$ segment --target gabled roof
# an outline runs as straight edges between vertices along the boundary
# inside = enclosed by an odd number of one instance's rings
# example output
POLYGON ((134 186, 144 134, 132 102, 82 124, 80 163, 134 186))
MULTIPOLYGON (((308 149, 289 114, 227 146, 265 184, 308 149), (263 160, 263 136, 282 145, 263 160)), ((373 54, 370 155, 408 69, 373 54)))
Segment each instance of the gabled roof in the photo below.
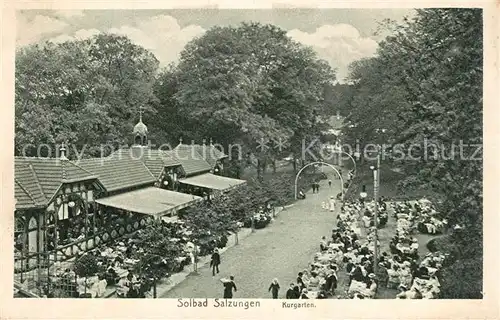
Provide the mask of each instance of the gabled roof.
POLYGON ((83 181, 97 178, 94 174, 67 160, 63 160, 55 158, 43 158, 15 157, 15 188, 16 208, 21 208, 40 207, 48 205, 48 201, 53 197, 62 184, 77 181, 83 181))
POLYGON ((25 187, 21 185, 21 184, 18 180, 14 179, 14 187, 16 203, 16 209, 20 209, 33 208, 41 206, 41 203, 37 202, 33 196, 29 193, 25 187))
POLYGON ((99 180, 107 191, 114 191, 131 187, 139 186, 155 182, 156 178, 151 173, 142 161, 137 159, 133 159, 130 157, 119 157, 114 155, 109 157, 86 159, 80 160, 76 163, 84 169, 97 175, 99 180))
POLYGON ((144 148, 140 154, 139 152, 139 156, 133 156, 133 152, 132 149, 120 149, 111 154, 110 157, 121 159, 126 158, 138 159, 142 161, 153 176, 157 178, 161 173, 165 167, 172 167, 181 165, 180 161, 175 157, 172 151, 154 149, 144 148))
POLYGON ((180 162, 184 171, 187 176, 210 171, 212 167, 203 157, 197 150, 196 145, 191 145, 179 144, 176 148, 172 149, 175 156, 180 162))
POLYGON ((214 167, 218 160, 224 159, 228 156, 214 146, 212 145, 199 145, 195 144, 197 145, 191 145, 194 147, 198 154, 200 154, 204 160, 208 162, 212 168, 214 167))

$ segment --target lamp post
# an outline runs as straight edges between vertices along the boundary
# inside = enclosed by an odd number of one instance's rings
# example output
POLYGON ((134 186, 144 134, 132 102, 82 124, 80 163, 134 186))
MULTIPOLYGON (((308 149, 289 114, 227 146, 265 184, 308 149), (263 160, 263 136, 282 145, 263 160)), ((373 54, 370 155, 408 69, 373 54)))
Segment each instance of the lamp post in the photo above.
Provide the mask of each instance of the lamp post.
POLYGON ((379 196, 380 174, 380 157, 381 159, 380 144, 377 149, 377 167, 371 166, 369 168, 373 170, 374 180, 374 200, 375 204, 374 213, 374 225, 375 229, 374 236, 374 265, 373 269, 375 274, 377 274, 378 266, 378 204, 379 196))
MULTIPOLYGON (((374 248, 374 273, 377 274, 378 266, 378 204, 379 196, 380 178, 381 156, 383 151, 384 151, 382 146, 379 142, 377 145, 377 163, 376 167, 370 166, 373 171, 374 177, 374 199, 375 203, 374 218, 374 222, 375 230, 374 239, 375 243, 374 248)), ((378 128, 374 130, 377 134, 381 134, 378 139, 388 131, 384 128, 378 128)))
POLYGON ((193 253, 192 251, 193 257, 193 272, 194 274, 198 274, 198 267, 197 263, 198 249, 196 244, 194 244, 193 253))

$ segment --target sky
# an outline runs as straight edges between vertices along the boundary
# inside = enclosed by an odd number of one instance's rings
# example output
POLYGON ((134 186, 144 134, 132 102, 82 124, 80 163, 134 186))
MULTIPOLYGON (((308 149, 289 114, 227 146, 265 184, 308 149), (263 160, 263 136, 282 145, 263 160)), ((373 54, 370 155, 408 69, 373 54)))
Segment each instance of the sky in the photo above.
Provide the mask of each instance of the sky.
POLYGON ((348 73, 348 65, 353 61, 375 55, 380 36, 374 35, 379 23, 385 19, 400 21, 405 17, 414 14, 412 9, 312 9, 234 10, 208 9, 179 9, 175 10, 22 10, 17 12, 17 35, 16 46, 21 47, 46 40, 56 43, 78 39, 85 39, 101 32, 115 33, 128 36, 133 42, 153 52, 163 66, 178 60, 180 52, 189 41, 201 35, 212 26, 236 25, 244 21, 251 21, 274 24, 286 30, 291 38, 313 48, 317 52, 319 57, 329 62, 331 66, 337 70, 337 78, 341 83, 348 73))

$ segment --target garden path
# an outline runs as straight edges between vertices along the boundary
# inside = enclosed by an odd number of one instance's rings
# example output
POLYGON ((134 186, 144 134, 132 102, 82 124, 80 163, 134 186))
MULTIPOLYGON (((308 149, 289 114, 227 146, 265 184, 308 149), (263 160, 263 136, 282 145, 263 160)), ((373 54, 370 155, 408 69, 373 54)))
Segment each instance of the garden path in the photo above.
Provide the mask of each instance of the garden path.
POLYGON ((163 295, 162 298, 222 298, 223 287, 219 280, 234 274, 238 290, 235 294, 234 298, 271 298, 268 288, 273 278, 278 278, 281 286, 279 297, 283 298, 291 281, 295 281, 298 272, 306 268, 319 248, 321 237, 330 235, 335 223, 335 214, 321 208, 321 202, 340 192, 340 181, 329 174, 332 180, 332 187, 328 186, 327 180, 321 181, 319 193, 314 194, 309 190, 306 199, 297 201, 293 206, 281 212, 275 220, 264 229, 257 230, 238 245, 227 250, 221 257, 220 273, 213 277, 209 265, 199 268, 197 275, 192 274, 171 290, 163 295))

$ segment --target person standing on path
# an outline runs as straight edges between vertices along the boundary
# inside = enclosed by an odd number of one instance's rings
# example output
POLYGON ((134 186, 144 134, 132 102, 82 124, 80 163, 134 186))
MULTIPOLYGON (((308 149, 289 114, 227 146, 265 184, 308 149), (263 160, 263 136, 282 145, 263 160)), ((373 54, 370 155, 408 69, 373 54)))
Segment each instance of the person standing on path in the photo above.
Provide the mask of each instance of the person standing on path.
POLYGON ((330 180, 328 182, 330 188, 332 185, 332 181, 330 180))
POLYGON ((286 293, 285 299, 298 299, 299 297, 298 286, 297 288, 293 282, 292 282, 286 293))
POLYGON ((312 184, 312 190, 314 194, 316 190, 316 184, 314 181, 312 184))
POLYGON ((215 248, 213 253, 211 257, 210 266, 212 269, 213 276, 215 276, 215 272, 219 273, 220 257, 220 255, 217 248, 215 248))
POLYGON ((277 278, 274 278, 272 282, 269 287, 268 291, 271 291, 273 300, 274 299, 278 299, 278 293, 280 289, 279 283, 277 278))
POLYGON ((320 186, 319 182, 316 182, 316 192, 319 193, 319 190, 320 186))
POLYGON ((219 280, 223 283, 224 289, 224 293, 223 298, 225 299, 229 299, 233 298, 233 288, 235 293, 236 291, 237 293, 237 288, 234 282, 234 276, 230 276, 230 280, 224 279, 219 280))
POLYGON ((333 196, 331 196, 330 199, 330 203, 329 208, 330 212, 333 212, 335 209, 335 200, 333 196))

